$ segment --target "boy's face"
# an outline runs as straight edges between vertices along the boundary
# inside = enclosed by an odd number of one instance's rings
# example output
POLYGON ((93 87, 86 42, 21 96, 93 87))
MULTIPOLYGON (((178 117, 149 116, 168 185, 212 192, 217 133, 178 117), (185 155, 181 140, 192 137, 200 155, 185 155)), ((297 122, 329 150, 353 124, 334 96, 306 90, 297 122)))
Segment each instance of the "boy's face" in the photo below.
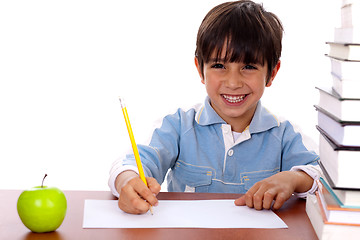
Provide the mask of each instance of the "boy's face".
POLYGON ((262 96, 265 88, 271 86, 273 80, 280 66, 280 61, 273 71, 267 84, 267 64, 262 65, 260 64, 245 64, 241 62, 227 62, 211 60, 207 63, 204 63, 203 74, 200 69, 197 59, 195 57, 195 62, 201 78, 202 83, 204 84, 212 106, 222 119, 232 126, 232 130, 242 132, 250 123, 256 108, 258 102, 262 96))

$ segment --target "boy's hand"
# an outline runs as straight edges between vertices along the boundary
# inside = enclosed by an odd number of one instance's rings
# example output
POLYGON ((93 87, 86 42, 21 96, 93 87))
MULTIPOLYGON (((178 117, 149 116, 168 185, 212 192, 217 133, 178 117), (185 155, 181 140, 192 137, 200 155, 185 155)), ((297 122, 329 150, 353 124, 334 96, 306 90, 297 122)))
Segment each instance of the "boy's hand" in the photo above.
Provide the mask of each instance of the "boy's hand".
POLYGON ((313 181, 311 177, 304 172, 300 171, 283 171, 285 172, 280 172, 270 177, 256 183, 249 189, 245 195, 235 200, 235 205, 240 206, 246 205, 251 208, 254 208, 258 210, 265 209, 270 209, 274 200, 273 209, 279 209, 283 205, 285 201, 289 199, 294 192, 303 192, 307 191, 311 188, 313 181))
POLYGON ((149 188, 144 183, 139 177, 135 177, 128 182, 125 186, 121 188, 120 196, 119 197, 118 204, 119 208, 128 213, 137 214, 141 214, 145 213, 149 210, 150 206, 155 206, 159 203, 155 196, 160 192, 160 186, 158 182, 153 178, 148 177, 146 178, 149 188))

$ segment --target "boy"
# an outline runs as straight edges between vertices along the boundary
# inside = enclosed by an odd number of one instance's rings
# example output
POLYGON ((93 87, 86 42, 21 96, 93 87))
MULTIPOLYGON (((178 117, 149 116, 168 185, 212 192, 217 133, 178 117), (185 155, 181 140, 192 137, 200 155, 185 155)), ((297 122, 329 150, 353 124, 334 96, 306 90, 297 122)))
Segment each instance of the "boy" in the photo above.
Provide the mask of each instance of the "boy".
POLYGON ((179 109, 175 114, 164 117, 161 127, 155 130, 148 146, 138 145, 143 166, 148 182, 148 187, 138 178, 134 155, 128 155, 124 160, 115 162, 110 173, 109 185, 114 195, 119 196, 119 208, 130 213, 139 214, 147 212, 150 206, 159 204, 156 197, 167 172, 170 168, 167 180, 169 191, 214 192, 244 193, 245 195, 235 200, 235 205, 245 205, 258 209, 280 208, 287 199, 295 192, 302 196, 308 191, 315 192, 315 181, 321 172, 317 166, 318 156, 304 148, 300 134, 294 132, 292 125, 288 121, 280 122, 262 106, 260 100, 266 87, 270 87, 280 67, 281 44, 283 28, 280 21, 274 14, 265 11, 261 5, 248 1, 238 1, 221 4, 212 9, 205 17, 198 31, 195 59, 195 64, 208 95, 203 105, 186 111, 179 109))

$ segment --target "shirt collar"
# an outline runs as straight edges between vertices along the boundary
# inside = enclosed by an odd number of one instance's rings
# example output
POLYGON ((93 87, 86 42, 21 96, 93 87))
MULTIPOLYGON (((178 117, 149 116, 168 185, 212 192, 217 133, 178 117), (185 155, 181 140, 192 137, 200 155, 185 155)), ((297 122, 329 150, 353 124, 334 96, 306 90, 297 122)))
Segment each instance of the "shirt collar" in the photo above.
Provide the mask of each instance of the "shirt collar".
MULTIPOLYGON (((261 132, 268 130, 272 128, 280 125, 279 121, 277 120, 275 116, 271 114, 268 110, 261 105, 261 101, 259 101, 255 112, 252 120, 250 124, 249 129, 250 133, 254 133, 261 132)), ((215 111, 211 106, 209 97, 207 96, 204 104, 197 113, 195 117, 196 122, 200 125, 225 124, 226 123, 215 111)))
POLYGON ((226 123, 215 111, 210 104, 210 100, 208 96, 207 96, 204 104, 201 108, 197 113, 195 117, 196 122, 200 125, 210 125, 219 123, 223 124, 226 123))
POLYGON ((280 123, 276 117, 264 107, 262 106, 261 101, 259 101, 255 112, 252 120, 250 124, 249 129, 250 133, 254 133, 266 131, 274 127, 279 127, 280 123))

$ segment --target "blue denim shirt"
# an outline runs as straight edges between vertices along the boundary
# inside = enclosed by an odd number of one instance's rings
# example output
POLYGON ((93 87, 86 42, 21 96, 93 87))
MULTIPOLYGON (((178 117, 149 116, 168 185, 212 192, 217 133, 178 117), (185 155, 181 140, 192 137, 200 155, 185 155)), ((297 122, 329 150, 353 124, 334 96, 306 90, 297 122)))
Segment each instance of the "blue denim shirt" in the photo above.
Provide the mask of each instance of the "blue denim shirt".
MULTIPOLYGON (((303 144, 301 135, 293 130, 292 126, 288 121, 280 122, 270 113, 259 102, 252 120, 250 124, 244 131, 236 142, 234 142, 231 127, 215 112, 207 98, 204 105, 185 111, 179 109, 175 114, 166 116, 163 120, 162 126, 154 131, 150 144, 138 146, 143 167, 146 175, 155 178, 161 184, 170 168, 167 178, 168 191, 182 192, 187 190, 199 192, 211 192, 244 193, 255 183, 282 171, 290 170, 293 166, 310 164, 317 165, 318 156, 313 152, 308 151, 303 144)), ((134 155, 128 155, 123 164, 136 165, 134 155)))

